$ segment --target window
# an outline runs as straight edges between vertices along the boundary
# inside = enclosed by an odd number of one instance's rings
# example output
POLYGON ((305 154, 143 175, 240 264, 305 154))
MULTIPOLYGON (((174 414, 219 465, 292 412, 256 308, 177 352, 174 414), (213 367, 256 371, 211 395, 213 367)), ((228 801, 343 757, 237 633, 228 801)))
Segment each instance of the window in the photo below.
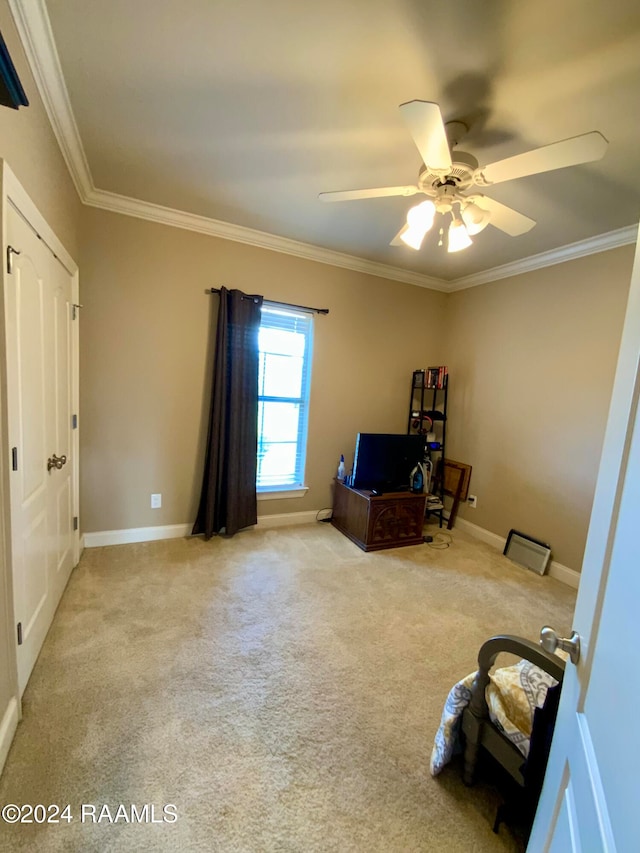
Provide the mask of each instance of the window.
POLYGON ((265 302, 262 307, 262 315, 259 336, 258 438, 257 492, 269 492, 303 489, 306 451, 312 339, 312 315, 298 310, 272 306, 265 302))

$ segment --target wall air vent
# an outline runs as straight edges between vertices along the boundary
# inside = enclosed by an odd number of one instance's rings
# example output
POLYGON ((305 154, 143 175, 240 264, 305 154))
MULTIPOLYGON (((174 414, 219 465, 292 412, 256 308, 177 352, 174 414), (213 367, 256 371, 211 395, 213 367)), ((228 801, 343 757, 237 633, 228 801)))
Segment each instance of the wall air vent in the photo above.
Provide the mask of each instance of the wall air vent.
POLYGON ((549 545, 515 530, 511 529, 507 538, 503 554, 516 563, 540 575, 545 573, 551 554, 551 550, 549 545))

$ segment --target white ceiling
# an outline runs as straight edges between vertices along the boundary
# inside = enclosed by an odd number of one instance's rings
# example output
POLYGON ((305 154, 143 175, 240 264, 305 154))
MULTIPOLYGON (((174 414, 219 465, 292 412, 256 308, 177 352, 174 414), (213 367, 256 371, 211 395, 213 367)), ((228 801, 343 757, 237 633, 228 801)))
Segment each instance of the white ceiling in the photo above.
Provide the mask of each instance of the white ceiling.
POLYGON ((70 102, 96 188, 296 240, 449 281, 637 223, 640 210, 640 4, 635 0, 535 0, 447 0, 270 0, 47 0, 46 4, 70 102), (413 98, 439 102, 445 120, 464 119, 471 130, 459 148, 473 153, 483 164, 591 130, 599 130, 611 142, 603 161, 506 183, 484 192, 538 221, 532 232, 513 238, 491 227, 475 237, 473 247, 452 256, 436 246, 437 228, 428 235, 420 252, 388 245, 417 199, 396 197, 325 205, 317 200, 319 192, 415 183, 421 162, 397 106, 413 98))

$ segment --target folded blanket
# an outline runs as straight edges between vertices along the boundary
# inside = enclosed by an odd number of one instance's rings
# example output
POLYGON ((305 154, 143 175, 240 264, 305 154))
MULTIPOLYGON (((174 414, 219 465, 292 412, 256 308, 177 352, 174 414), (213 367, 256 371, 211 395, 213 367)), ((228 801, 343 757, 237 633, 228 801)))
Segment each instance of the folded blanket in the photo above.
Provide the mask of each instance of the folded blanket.
MULTIPOLYGON (((515 665, 496 669, 490 676, 490 682, 485 690, 490 719, 520 751, 524 758, 528 757, 531 732, 535 708, 543 706, 548 688, 558 683, 547 673, 527 660, 521 660, 515 665)), ((439 728, 436 734, 430 762, 430 771, 433 776, 437 775, 450 760, 453 754, 461 751, 460 734, 462 712, 470 702, 472 685, 477 673, 471 673, 452 687, 445 703, 439 728)))

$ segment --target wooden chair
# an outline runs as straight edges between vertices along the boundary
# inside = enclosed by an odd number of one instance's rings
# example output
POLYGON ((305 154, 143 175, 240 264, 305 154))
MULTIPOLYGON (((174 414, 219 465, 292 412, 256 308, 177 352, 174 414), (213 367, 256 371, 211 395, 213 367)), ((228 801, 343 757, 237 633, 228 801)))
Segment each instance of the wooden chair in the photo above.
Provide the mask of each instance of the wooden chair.
MULTIPOLYGON (((449 514, 447 529, 452 529, 456 519, 460 502, 467 500, 472 466, 447 459, 440 459, 437 465, 434 480, 433 493, 451 497, 453 502, 449 514)), ((435 513, 440 513, 440 526, 442 526, 442 510, 431 510, 435 513)))
MULTIPOLYGON (((499 635, 482 644, 478 657, 478 671, 473 685, 470 703, 462 714, 462 730, 465 736, 464 769, 463 780, 468 786, 474 783, 480 748, 489 752, 517 784, 521 793, 519 811, 529 823, 533 820, 543 782, 556 715, 565 666, 561 658, 544 650, 541 646, 523 638, 507 635, 499 635), (490 720, 486 698, 486 688, 489 683, 489 672, 500 653, 510 653, 530 661, 553 677, 558 683, 557 688, 549 688, 544 705, 535 711, 530 742, 529 756, 526 760, 522 753, 490 720)), ((501 821, 509 816, 512 806, 507 804, 498 810, 493 831, 497 832, 501 821)))

